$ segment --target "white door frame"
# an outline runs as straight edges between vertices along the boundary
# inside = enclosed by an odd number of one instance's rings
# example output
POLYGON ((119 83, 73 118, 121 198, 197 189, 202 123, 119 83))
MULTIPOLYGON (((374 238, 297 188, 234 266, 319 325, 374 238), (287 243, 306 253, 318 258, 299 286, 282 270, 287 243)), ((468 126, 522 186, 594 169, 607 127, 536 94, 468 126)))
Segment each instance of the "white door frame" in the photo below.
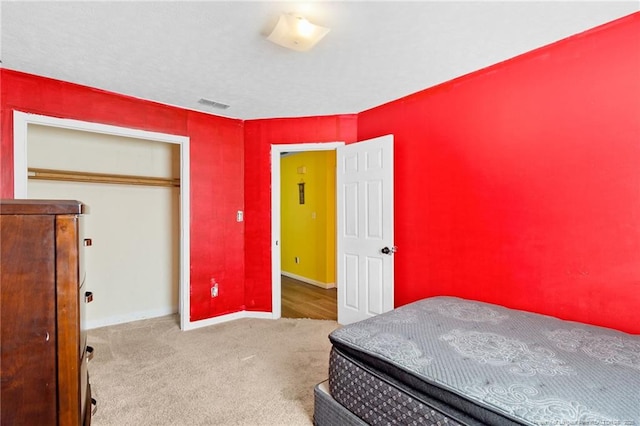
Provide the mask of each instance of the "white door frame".
POLYGON ((190 176, 189 137, 134 129, 104 124, 25 113, 15 110, 13 115, 14 131, 14 198, 27 198, 27 182, 28 178, 27 147, 28 125, 32 124, 125 137, 141 139, 165 143, 180 144, 180 265, 179 300, 180 328, 184 330, 191 328, 190 314, 190 176))
MULTIPOLYGON (((345 142, 327 142, 323 143, 278 144, 271 144, 271 212, 272 222, 271 224, 272 236, 271 252, 272 256, 272 315, 275 320, 281 317, 281 207, 281 192, 280 188, 281 176, 280 171, 281 167, 280 160, 282 153, 287 152, 326 151, 335 150, 339 147, 344 146, 345 142)), ((337 276, 335 285, 339 287, 339 279, 337 276)))

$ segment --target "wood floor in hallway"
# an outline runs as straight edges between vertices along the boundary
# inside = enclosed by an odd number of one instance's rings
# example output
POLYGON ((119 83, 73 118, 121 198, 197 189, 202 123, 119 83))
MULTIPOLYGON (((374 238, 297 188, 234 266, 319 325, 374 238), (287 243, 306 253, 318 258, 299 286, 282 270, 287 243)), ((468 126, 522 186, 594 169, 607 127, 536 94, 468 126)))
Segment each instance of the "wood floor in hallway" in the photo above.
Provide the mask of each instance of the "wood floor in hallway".
POLYGON ((285 276, 281 276, 281 316, 284 318, 307 318, 318 319, 337 320, 337 291, 335 288, 331 289, 325 289, 285 276))

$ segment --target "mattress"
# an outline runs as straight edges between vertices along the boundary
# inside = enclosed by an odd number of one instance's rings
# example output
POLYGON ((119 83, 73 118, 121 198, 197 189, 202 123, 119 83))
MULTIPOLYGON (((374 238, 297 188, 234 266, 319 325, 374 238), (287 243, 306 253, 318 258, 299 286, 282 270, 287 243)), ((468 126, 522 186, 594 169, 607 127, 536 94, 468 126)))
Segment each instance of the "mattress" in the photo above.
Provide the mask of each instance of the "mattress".
POLYGON ((449 297, 434 297, 403 306, 392 311, 336 330, 329 335, 333 346, 330 358, 329 381, 330 394, 335 400, 369 424, 474 424, 575 425, 640 425, 640 336, 484 303, 449 297))

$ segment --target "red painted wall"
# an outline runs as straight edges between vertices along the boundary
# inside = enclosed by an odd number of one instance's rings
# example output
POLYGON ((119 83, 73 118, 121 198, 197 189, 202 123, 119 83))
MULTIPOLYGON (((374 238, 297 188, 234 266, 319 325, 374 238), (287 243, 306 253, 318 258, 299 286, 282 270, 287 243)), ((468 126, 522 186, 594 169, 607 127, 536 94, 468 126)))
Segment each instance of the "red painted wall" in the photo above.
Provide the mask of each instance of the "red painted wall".
POLYGON ((236 210, 243 210, 243 175, 243 122, 185 110, 82 86, 0 68, 1 89, 0 108, 2 128, 0 146, 0 197, 13 198, 13 110, 50 116, 73 119, 186 136, 190 137, 191 179, 191 319, 196 320, 241 310, 244 303, 244 225, 235 221, 236 210), (210 280, 213 276, 220 285, 220 296, 214 300, 210 296, 210 280))
POLYGON ((357 123, 357 115, 337 115, 335 116, 278 119, 252 120, 245 122, 245 234, 246 238, 245 261, 245 273, 246 309, 256 311, 272 311, 271 289, 271 189, 271 144, 284 144, 314 142, 328 142, 343 141, 347 143, 356 141, 357 123))
POLYGON ((395 194, 396 242, 399 248, 396 258, 396 305, 402 305, 433 294, 461 296, 619 329, 640 334, 640 12, 617 21, 466 76, 358 114, 358 141, 389 133, 395 134, 395 194))
POLYGON ((2 138, 0 145, 0 195, 12 197, 12 110, 83 120, 190 136, 192 189, 191 318, 195 320, 241 310, 266 311, 271 310, 270 205, 270 144, 343 140, 348 143, 390 133, 395 134, 396 202, 396 302, 398 306, 431 295, 446 294, 467 297, 640 333, 640 78, 640 13, 358 115, 239 121, 191 112, 71 84, 0 69, 2 138), (221 283, 220 297, 212 300, 208 295, 211 276, 221 283), (235 211, 244 208, 245 225, 235 222, 235 211))

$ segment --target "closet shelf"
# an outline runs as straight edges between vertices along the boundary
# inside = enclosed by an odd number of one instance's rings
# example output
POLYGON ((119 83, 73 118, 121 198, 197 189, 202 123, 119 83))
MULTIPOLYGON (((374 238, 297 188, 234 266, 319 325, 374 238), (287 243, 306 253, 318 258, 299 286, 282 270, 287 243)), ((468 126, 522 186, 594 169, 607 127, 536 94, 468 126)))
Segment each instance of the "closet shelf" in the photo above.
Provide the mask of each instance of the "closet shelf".
POLYGON ((77 182, 95 183, 116 184, 170 187, 180 187, 180 179, 174 178, 169 178, 129 175, 101 173, 95 173, 76 171, 69 171, 34 168, 28 168, 28 178, 38 180, 72 181, 77 182))

